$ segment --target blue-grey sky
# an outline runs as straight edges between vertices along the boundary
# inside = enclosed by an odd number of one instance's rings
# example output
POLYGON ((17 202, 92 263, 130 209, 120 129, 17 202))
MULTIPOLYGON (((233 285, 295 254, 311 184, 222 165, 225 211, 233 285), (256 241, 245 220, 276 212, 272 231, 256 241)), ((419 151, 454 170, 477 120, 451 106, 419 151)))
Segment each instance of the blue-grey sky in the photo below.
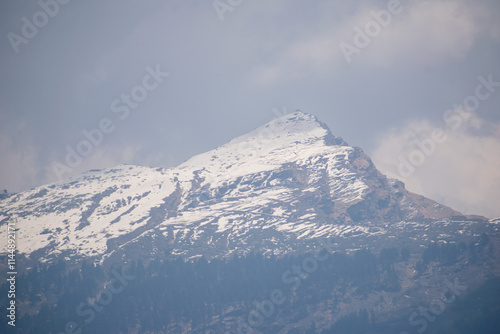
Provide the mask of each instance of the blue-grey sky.
POLYGON ((466 213, 500 216, 500 85, 500 2, 496 0, 307 1, 289 0, 150 0, 70 1, 42 0, 38 1, 12 1, 0 3, 0 81, 0 188, 16 192, 76 175, 87 170, 109 167, 122 163, 164 167, 176 166, 193 155, 216 147, 273 119, 278 112, 300 110, 314 114, 351 145, 362 147, 384 173, 403 180, 409 188, 466 213), (94 138, 96 144, 89 147, 78 145, 86 139, 83 132, 99 128, 103 136, 94 138), (65 161, 69 149, 76 150, 89 154, 70 166, 65 161), (465 100, 473 110, 460 106, 465 100), (134 96, 127 103, 123 94, 134 96))

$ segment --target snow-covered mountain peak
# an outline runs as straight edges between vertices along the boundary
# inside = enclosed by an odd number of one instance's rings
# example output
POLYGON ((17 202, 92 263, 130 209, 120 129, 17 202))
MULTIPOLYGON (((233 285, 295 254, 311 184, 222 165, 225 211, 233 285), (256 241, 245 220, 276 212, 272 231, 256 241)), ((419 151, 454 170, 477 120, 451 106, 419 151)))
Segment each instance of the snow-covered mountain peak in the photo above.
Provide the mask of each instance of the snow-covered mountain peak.
POLYGON ((251 132, 241 137, 234 140, 240 139, 246 139, 256 137, 262 137, 270 139, 290 138, 294 141, 300 141, 305 139, 311 140, 320 139, 328 133, 328 129, 322 125, 316 117, 298 110, 294 112, 275 119, 251 132))
MULTIPOLYGON (((388 179, 377 170, 367 155, 359 148, 349 146, 340 138, 334 137, 328 128, 314 116, 298 111, 274 120, 211 151, 195 156, 176 168, 154 168, 123 165, 100 171, 92 171, 67 181, 43 186, 0 200, 0 226, 14 220, 18 222, 17 246, 19 251, 35 260, 65 257, 93 256, 118 260, 125 254, 141 252, 151 255, 168 249, 171 254, 192 257, 202 254, 209 256, 223 256, 260 249, 269 254, 283 254, 314 239, 347 235, 377 235, 391 223, 409 220, 420 222, 425 219, 442 219, 460 214, 423 197, 408 192, 401 182, 388 179), (373 222, 379 233, 371 232, 367 226, 373 222)), ((4 228, 0 233, 1 238, 6 237, 4 228)))
POLYGON ((238 177, 246 174, 270 170, 280 166, 284 164, 322 154, 326 152, 336 152, 352 150, 341 138, 333 136, 328 128, 314 116, 301 111, 297 111, 275 119, 270 122, 215 149, 195 156, 178 166, 184 169, 202 169, 210 173, 209 178, 217 178, 220 182, 224 179, 238 177))
MULTIPOLYGON (((227 145, 237 145, 246 144, 261 149, 271 146, 275 148, 279 146, 281 147, 292 146, 295 144, 303 144, 308 145, 317 144, 321 145, 328 144, 328 137, 333 137, 328 127, 320 121, 313 115, 298 110, 294 112, 275 119, 264 125, 246 134, 231 140, 227 145)), ((346 145, 341 139, 337 138, 339 145, 346 145)))

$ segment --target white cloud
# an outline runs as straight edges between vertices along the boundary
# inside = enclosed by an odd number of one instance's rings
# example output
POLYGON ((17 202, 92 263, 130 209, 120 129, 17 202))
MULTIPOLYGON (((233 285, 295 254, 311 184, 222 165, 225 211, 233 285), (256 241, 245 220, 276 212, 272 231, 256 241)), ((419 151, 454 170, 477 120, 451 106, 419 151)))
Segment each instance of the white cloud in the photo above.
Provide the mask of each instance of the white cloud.
POLYGON ((396 63, 426 65, 437 63, 453 58, 462 58, 468 53, 481 29, 480 19, 476 13, 475 4, 452 0, 428 1, 415 2, 408 4, 379 37, 373 43, 367 50, 365 61, 376 65, 391 66, 396 63))
POLYGON ((490 217, 500 217, 500 144, 500 124, 494 124, 486 122, 473 114, 455 130, 451 128, 439 128, 427 120, 413 121, 402 128, 393 130, 381 136, 372 155, 375 164, 383 173, 402 180, 409 190, 431 198, 460 211, 469 214, 478 214, 490 217), (434 141, 435 149, 431 151, 431 145, 426 146, 429 154, 425 154, 422 164, 413 166, 415 171, 406 177, 402 177, 398 169, 402 164, 400 157, 408 161, 411 154, 423 150, 418 146, 428 142, 436 128, 443 130, 447 138, 440 143, 434 141))
MULTIPOLYGON (((391 69, 411 65, 421 67, 443 62, 453 58, 462 58, 466 56, 479 36, 484 35, 490 38, 499 39, 500 23, 491 17, 491 10, 487 9, 484 4, 467 2, 459 0, 422 0, 413 2, 401 1, 402 12, 391 15, 391 21, 377 36, 372 37, 369 45, 360 49, 359 53, 352 55, 352 63, 370 67, 391 67, 391 69)), ((288 45, 281 54, 269 63, 263 64, 254 70, 252 80, 256 85, 270 85, 311 74, 329 73, 339 67, 348 65, 346 59, 340 48, 342 41, 354 46, 355 26, 363 30, 368 22, 376 20, 369 12, 386 10, 387 6, 375 8, 370 2, 357 7, 356 11, 349 16, 336 20, 329 17, 315 23, 308 34, 303 34, 288 45)))

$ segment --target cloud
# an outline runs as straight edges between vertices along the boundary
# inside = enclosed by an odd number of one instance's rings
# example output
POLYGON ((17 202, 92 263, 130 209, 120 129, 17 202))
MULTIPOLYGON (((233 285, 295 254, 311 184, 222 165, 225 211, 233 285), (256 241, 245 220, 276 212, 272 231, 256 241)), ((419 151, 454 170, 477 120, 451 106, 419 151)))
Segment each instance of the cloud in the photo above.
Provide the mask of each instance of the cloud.
POLYGON ((463 58, 468 54, 479 34, 487 31, 492 27, 484 25, 483 16, 483 6, 462 1, 450 0, 435 1, 428 0, 415 2, 405 5, 402 12, 395 18, 377 40, 373 42, 373 47, 367 50, 365 61, 371 65, 392 66, 396 63, 404 64, 431 65, 454 58, 463 58))
MULTIPOLYGON (((409 65, 422 67, 444 62, 450 59, 466 57, 479 37, 484 36, 498 40, 500 33, 500 23, 492 17, 491 10, 484 3, 472 3, 459 0, 426 0, 413 2, 401 1, 399 13, 391 15, 389 22, 385 27, 381 27, 380 32, 371 38, 368 46, 358 47, 358 52, 352 54, 351 62, 370 67, 388 67, 392 69, 409 65)), ((387 11, 387 6, 375 7, 370 3, 363 3, 349 16, 333 20, 329 17, 323 21, 313 22, 312 27, 308 34, 302 34, 288 45, 281 54, 271 61, 255 68, 251 79, 257 85, 272 85, 279 82, 302 77, 311 73, 321 74, 330 73, 341 66, 349 64, 339 45, 344 42, 355 47, 356 27, 365 32, 370 23, 376 22, 373 12, 387 11)))
POLYGON ((500 123, 486 122, 472 113, 456 130, 451 127, 439 127, 426 120, 413 120, 401 128, 393 129, 379 138, 376 148, 372 155, 374 163, 383 173, 403 181, 409 190, 431 198, 460 211, 467 214, 478 214, 490 217, 500 217, 500 168, 500 123), (415 170, 406 177, 401 175, 400 170, 403 158, 408 163, 412 154, 414 164, 410 163, 415 170), (434 149, 430 143, 436 130, 442 130, 441 141, 434 141, 434 149), (416 154, 424 151, 428 153, 416 154))
MULTIPOLYGON (((0 163, 0 191, 7 190, 12 193, 26 190, 38 185, 50 183, 58 181, 58 177, 52 166, 52 162, 57 161, 64 164, 64 155, 59 152, 50 154, 51 158, 44 156, 47 154, 46 150, 40 148, 32 137, 26 136, 25 128, 27 127, 25 120, 21 122, 11 122, 9 127, 0 127, 0 156, 2 157, 0 163), (24 134, 24 136, 15 135, 20 133, 24 134)), ((91 169, 99 169, 112 167, 124 163, 137 163, 136 158, 141 149, 140 145, 105 145, 94 148, 89 156, 83 158, 81 162, 74 168, 69 168, 70 171, 62 175, 63 180, 78 175, 91 169)), ((0 115, 0 121, 7 119, 0 115)))

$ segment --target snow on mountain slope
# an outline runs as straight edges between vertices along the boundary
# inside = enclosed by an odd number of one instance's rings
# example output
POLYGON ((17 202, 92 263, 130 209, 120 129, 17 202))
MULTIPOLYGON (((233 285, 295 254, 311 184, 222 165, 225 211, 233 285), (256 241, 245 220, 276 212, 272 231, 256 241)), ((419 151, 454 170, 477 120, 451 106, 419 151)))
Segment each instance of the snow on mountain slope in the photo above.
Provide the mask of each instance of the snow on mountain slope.
POLYGON ((106 250, 106 243, 108 238, 128 233, 145 224, 151 208, 162 203, 163 194, 174 191, 174 182, 161 170, 135 166, 120 166, 101 172, 89 172, 71 181, 41 187, 15 195, 2 202, 0 217, 3 223, 8 219, 17 219, 18 239, 17 245, 20 253, 28 253, 53 245, 52 255, 63 253, 75 253, 88 255, 101 254, 106 250))
MULTIPOLYGON (((68 181, 44 186, 12 196, 0 202, 0 224, 4 225, 10 220, 18 220, 18 251, 38 261, 62 257, 94 256, 98 258, 119 258, 126 253, 150 255, 169 253, 186 256, 223 256, 255 250, 268 254, 281 254, 307 246, 307 240, 329 237, 365 236, 363 243, 380 242, 380 236, 393 237, 412 226, 407 232, 426 231, 427 236, 445 234, 456 228, 448 218, 459 213, 423 197, 407 192, 401 182, 387 178, 380 173, 361 149, 348 146, 343 140, 332 135, 327 127, 313 116, 299 111, 284 116, 211 151, 195 156, 177 167, 166 169, 124 165, 101 171, 91 171, 68 181), (421 223, 425 219, 441 220, 448 223, 435 226, 421 223)), ((461 225, 466 234, 475 229, 479 222, 466 222, 461 225)), ((0 233, 0 238, 6 238, 4 227, 0 233)))
POLYGON ((197 168, 203 166, 212 173, 218 173, 214 178, 236 177, 280 167, 284 163, 291 162, 324 152, 324 138, 329 134, 329 130, 322 127, 314 116, 298 112, 277 119, 247 134, 234 139, 228 143, 208 152, 195 156, 179 166, 181 168, 197 168))

